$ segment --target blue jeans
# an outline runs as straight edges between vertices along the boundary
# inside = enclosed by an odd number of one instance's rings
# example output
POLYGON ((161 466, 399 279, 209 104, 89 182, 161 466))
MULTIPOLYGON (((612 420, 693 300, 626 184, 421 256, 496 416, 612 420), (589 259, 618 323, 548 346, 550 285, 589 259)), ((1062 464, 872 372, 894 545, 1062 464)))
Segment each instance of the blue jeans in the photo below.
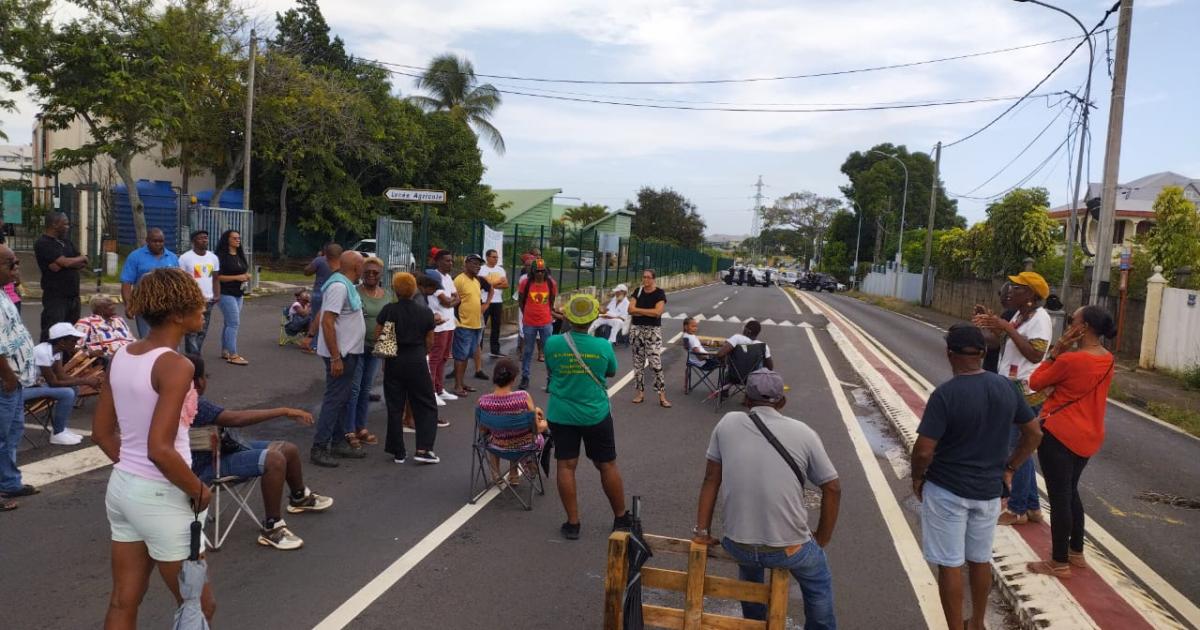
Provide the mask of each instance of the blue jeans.
POLYGON ((326 386, 315 432, 313 447, 330 447, 335 440, 335 435, 339 442, 345 438, 337 432, 342 428, 357 373, 360 355, 350 354, 342 358, 343 366, 343 373, 337 377, 332 376, 330 359, 323 358, 326 371, 326 386))
POLYGON ((537 327, 526 324, 523 329, 523 345, 521 371, 523 380, 530 378, 532 358, 535 347, 535 341, 540 336, 542 345, 553 334, 553 325, 549 324, 537 327))
MULTIPOLYGON (((1040 510, 1040 502, 1036 479, 1036 472, 1033 455, 1031 456, 1014 472, 1007 510, 1015 514, 1023 514, 1030 510, 1040 510)), ((1016 448, 1019 443, 1021 430, 1019 425, 1013 425, 1010 431, 1010 452, 1016 448)), ((1040 413, 1041 404, 1033 407, 1035 415, 1040 413)))
POLYGON ((207 335, 211 319, 211 315, 213 307, 213 302, 206 302, 205 307, 203 325, 199 332, 186 335, 184 341, 185 353, 201 354, 202 348, 207 335))
POLYGON ((32 400, 40 398, 48 398, 55 401, 52 425, 54 434, 60 433, 67 428, 67 421, 76 399, 76 390, 72 387, 53 387, 42 385, 23 388, 22 405, 32 400))
MULTIPOLYGON (((739 580, 763 583, 766 568, 787 568, 801 588, 805 613, 805 630, 836 629, 833 601, 832 578, 825 553, 821 547, 811 540, 803 545, 797 552, 789 557, 784 551, 766 552, 752 552, 734 545, 732 540, 726 537, 722 541, 722 546, 739 564, 739 580)), ((767 608, 763 603, 742 602, 743 616, 748 619, 766 620, 767 608)))
POLYGON ((369 394, 383 360, 368 351, 357 356, 359 357, 345 421, 344 432, 348 433, 357 431, 365 427, 369 405, 369 394))
POLYGON ((16 464, 17 450, 24 432, 24 410, 22 389, 19 385, 13 392, 6 392, 0 386, 0 492, 14 492, 22 488, 22 478, 16 464))
POLYGON ((223 316, 222 345, 222 351, 232 354, 237 354, 237 339, 240 322, 240 313, 242 308, 243 298, 226 295, 221 295, 219 302, 219 306, 223 316))

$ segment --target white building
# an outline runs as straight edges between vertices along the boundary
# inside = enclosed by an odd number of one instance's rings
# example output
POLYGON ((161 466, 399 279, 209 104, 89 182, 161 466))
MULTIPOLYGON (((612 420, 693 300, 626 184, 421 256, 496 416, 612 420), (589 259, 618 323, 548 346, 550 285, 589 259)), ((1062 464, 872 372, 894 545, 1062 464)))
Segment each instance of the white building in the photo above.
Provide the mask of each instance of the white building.
POLYGON ((34 164, 32 143, 24 145, 0 145, 0 179, 30 179, 34 164))
MULTIPOLYGON (((1118 255, 1122 247, 1131 246, 1133 237, 1147 234, 1153 226, 1153 205, 1158 195, 1167 186, 1177 186, 1183 188, 1185 197, 1200 207, 1200 180, 1168 171, 1142 177, 1117 186, 1115 226, 1113 234, 1114 256, 1118 255)), ((1102 183, 1091 183, 1080 203, 1076 216, 1081 220, 1086 211, 1086 200, 1101 197, 1102 183)), ((1065 226, 1068 219, 1068 203, 1050 210, 1050 216, 1065 226)), ((1088 243, 1096 243, 1098 222, 1089 220, 1087 228, 1088 243)))

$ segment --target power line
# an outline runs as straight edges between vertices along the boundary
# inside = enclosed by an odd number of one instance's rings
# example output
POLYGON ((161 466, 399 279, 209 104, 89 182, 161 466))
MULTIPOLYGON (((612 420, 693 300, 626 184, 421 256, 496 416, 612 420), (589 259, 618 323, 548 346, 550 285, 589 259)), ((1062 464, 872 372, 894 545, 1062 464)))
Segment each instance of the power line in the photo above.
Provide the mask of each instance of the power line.
MULTIPOLYGON (((861 68, 792 75, 761 77, 692 80, 602 80, 532 77, 509 75, 475 73, 476 77, 544 83, 584 84, 603 85, 700 85, 763 82, 817 78, 898 69, 1005 53, 1074 40, 1078 36, 1073 36, 1051 40, 992 50, 917 61, 861 68)), ((424 66, 377 61, 384 65, 426 72, 424 66)))
POLYGON ((971 195, 993 181, 1002 174, 1028 151, 1061 117, 1063 113, 1071 109, 1065 105, 1059 108, 1058 112, 1047 124, 1044 128, 1035 135, 1031 141, 1027 144, 1010 160, 996 172, 977 186, 964 194, 971 195))
POLYGON ((947 191, 948 196, 962 199, 988 201, 1001 197, 1022 186, 1044 169, 1048 163, 1057 156, 1064 148, 1068 146, 1073 135, 1073 132, 1061 143, 1027 175, 1013 185, 995 194, 986 196, 975 196, 958 194, 947 191))
POLYGON ((1006 109, 982 127, 968 135, 948 144, 943 145, 943 148, 949 148, 973 138, 992 126, 1019 105, 1026 98, 1032 95, 1039 88, 1078 51, 1083 44, 1090 40, 1105 22, 1111 14, 1115 12, 1119 5, 1115 3, 1104 15, 1092 30, 1088 32, 1088 36, 1080 40, 1062 60, 1056 65, 1036 84, 1030 89, 1026 96, 1006 109))

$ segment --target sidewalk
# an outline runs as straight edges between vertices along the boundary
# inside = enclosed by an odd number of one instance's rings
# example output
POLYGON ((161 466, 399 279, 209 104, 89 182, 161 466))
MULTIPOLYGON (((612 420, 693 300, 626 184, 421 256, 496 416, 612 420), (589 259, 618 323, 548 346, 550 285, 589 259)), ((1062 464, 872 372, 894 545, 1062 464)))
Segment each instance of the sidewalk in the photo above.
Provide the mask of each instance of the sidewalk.
MULTIPOLYGON (((1135 360, 1118 360, 1109 397, 1114 400, 1125 403, 1200 438, 1200 391, 1188 389, 1179 380, 1167 375, 1138 368, 1135 360)), ((850 293, 846 295, 944 329, 961 320, 934 310, 899 300, 857 293, 850 293)))

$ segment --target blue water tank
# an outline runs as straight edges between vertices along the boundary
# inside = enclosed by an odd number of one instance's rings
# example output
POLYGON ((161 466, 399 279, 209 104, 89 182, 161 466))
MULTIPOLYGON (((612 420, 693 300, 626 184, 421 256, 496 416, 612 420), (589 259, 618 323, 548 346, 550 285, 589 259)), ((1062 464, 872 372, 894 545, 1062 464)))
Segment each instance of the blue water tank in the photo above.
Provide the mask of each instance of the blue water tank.
MULTIPOLYGON (((156 227, 162 229, 167 238, 167 243, 172 244, 177 240, 178 224, 178 195, 169 181, 137 180, 137 191, 143 205, 147 228, 156 227)), ((116 212, 118 242, 122 245, 142 246, 144 243, 137 242, 132 213, 127 187, 123 184, 116 184, 113 189, 116 212)))
MULTIPOLYGON (((243 209, 243 190, 226 190, 222 194, 217 207, 229 209, 243 209)), ((199 205, 213 207, 211 202, 214 190, 205 190, 194 194, 199 205)))

